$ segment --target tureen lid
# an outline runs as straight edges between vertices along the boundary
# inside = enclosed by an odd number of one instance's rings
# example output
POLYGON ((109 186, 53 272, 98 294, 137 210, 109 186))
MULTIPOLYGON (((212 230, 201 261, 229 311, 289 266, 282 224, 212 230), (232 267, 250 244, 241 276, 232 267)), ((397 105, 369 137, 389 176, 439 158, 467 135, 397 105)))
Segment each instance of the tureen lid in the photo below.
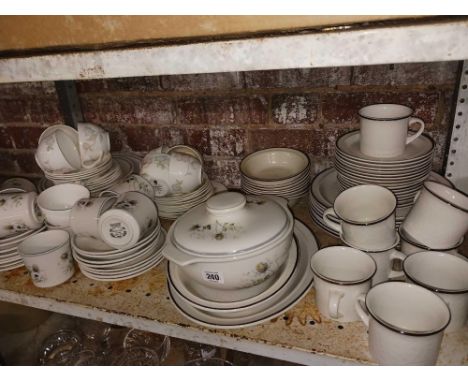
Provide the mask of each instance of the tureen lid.
POLYGON ((276 239, 289 225, 289 217, 284 207, 270 197, 264 196, 248 196, 235 192, 223 192, 213 196, 204 203, 190 210, 178 219, 174 225, 172 239, 174 244, 180 249, 195 255, 204 256, 250 252, 276 239))

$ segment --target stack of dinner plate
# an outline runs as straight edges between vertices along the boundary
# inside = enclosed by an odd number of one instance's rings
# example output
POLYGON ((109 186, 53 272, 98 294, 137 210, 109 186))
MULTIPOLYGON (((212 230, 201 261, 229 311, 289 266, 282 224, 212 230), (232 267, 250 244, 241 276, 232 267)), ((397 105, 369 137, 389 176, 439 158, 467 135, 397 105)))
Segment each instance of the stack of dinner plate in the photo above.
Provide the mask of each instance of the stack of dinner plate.
POLYGON ((341 136, 337 141, 334 163, 337 174, 337 178, 342 190, 361 184, 376 184, 387 188, 393 192, 397 199, 397 216, 402 215, 404 210, 407 214, 414 203, 414 198, 431 172, 434 148, 434 141, 424 134, 407 145, 404 153, 398 156, 390 158, 375 158, 367 156, 360 151, 360 131, 354 131, 341 136))
POLYGON ((241 186, 243 193, 255 195, 274 195, 283 197, 287 199, 290 206, 293 206, 302 196, 306 195, 310 184, 310 161, 307 155, 298 150, 287 148, 272 148, 258 151, 257 151, 245 157, 240 164, 241 180, 241 186))
POLYGON ((102 241, 88 236, 74 236, 72 240, 73 256, 78 264, 81 271, 88 278, 99 281, 119 281, 139 276, 159 264, 164 259, 161 253, 166 237, 166 233, 161 226, 158 218, 153 226, 144 237, 139 240, 135 245, 129 248, 121 249, 114 249, 102 241))
POLYGON ((29 237, 46 229, 45 225, 43 225, 39 228, 34 230, 30 230, 10 236, 0 239, 0 272, 5 271, 11 270, 23 266, 23 261, 17 250, 18 245, 24 240, 29 237))

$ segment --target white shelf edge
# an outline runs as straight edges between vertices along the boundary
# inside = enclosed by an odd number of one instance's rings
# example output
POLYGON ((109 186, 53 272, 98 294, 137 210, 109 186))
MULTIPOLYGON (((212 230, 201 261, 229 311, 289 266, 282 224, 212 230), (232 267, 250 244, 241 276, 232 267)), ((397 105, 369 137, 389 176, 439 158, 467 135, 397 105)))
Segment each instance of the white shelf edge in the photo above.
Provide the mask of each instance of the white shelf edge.
POLYGON ((343 365, 365 365, 354 361, 326 355, 316 354, 295 349, 291 349, 239 339, 176 325, 165 324, 142 317, 134 317, 87 306, 54 300, 49 298, 24 295, 19 293, 0 289, 0 301, 8 302, 68 315, 105 322, 112 324, 133 328, 196 342, 204 343, 215 346, 222 347, 299 364, 310 365, 338 366, 343 365))
POLYGON ((0 83, 34 81, 74 80, 182 74, 262 70, 366 65, 417 62, 451 61, 468 59, 468 20, 451 22, 337 31, 303 34, 178 45, 116 50, 86 52, 0 59, 0 83))

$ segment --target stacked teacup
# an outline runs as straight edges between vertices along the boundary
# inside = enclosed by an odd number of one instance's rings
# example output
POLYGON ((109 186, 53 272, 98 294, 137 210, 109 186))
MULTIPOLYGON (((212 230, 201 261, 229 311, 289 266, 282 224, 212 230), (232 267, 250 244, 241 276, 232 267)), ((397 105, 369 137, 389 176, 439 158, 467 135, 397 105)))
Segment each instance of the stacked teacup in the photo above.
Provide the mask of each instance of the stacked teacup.
POLYGON ((94 194, 102 191, 130 174, 123 163, 123 170, 121 161, 112 160, 110 153, 110 147, 109 134, 99 127, 88 123, 78 123, 77 130, 65 125, 54 125, 46 129, 40 137, 35 157, 37 163, 44 172, 46 178, 55 184, 68 183, 76 183, 84 185, 94 194))
POLYGON ((135 191, 130 191, 117 196, 108 196, 97 198, 85 198, 78 201, 72 208, 70 220, 71 227, 74 234, 72 239, 73 255, 79 266, 82 273, 90 279, 105 281, 114 281, 126 279, 142 274, 158 264, 162 259, 161 251, 165 240, 165 233, 160 224, 156 206, 152 199, 143 193, 135 191))
POLYGON ((140 175, 150 183, 154 190, 154 199, 158 207, 159 213, 161 217, 169 219, 175 219, 183 214, 190 209, 206 201, 214 192, 213 186, 203 170, 203 164, 201 154, 190 146, 178 145, 170 148, 163 146, 149 152, 143 160, 140 175))
POLYGON ((337 173, 337 178, 342 190, 361 184, 376 184, 386 187, 396 195, 398 203, 396 214, 396 222, 398 227, 409 211, 414 202, 414 198, 431 172, 434 143, 427 135, 421 135, 424 129, 424 122, 418 118, 411 117, 413 110, 407 106, 394 104, 377 104, 364 107, 359 110, 360 122, 360 131, 355 131, 345 134, 339 138, 336 144, 336 152, 334 163, 337 173), (420 127, 416 134, 408 136, 408 126, 414 123, 419 123, 420 127))
POLYGON ((392 261, 400 253, 395 249, 399 242, 399 236, 395 229, 395 212, 397 204, 396 198, 391 191, 381 186, 368 184, 352 187, 339 194, 334 203, 333 207, 326 210, 323 215, 324 222, 331 228, 340 233, 340 238, 346 245, 366 253, 372 257, 377 266, 376 271, 372 278, 372 285, 386 281, 394 276, 392 269, 392 261))

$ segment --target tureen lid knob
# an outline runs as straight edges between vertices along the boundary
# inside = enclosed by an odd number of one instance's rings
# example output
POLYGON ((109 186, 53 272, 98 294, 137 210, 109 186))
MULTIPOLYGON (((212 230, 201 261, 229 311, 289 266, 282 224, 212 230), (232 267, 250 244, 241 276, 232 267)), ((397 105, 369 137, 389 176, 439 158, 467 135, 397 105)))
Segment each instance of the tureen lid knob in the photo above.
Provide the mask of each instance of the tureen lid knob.
POLYGON ((244 195, 240 193, 236 192, 223 192, 218 194, 217 194, 207 200, 206 205, 208 212, 215 214, 224 214, 231 213, 238 210, 242 209, 246 203, 246 199, 244 195))

